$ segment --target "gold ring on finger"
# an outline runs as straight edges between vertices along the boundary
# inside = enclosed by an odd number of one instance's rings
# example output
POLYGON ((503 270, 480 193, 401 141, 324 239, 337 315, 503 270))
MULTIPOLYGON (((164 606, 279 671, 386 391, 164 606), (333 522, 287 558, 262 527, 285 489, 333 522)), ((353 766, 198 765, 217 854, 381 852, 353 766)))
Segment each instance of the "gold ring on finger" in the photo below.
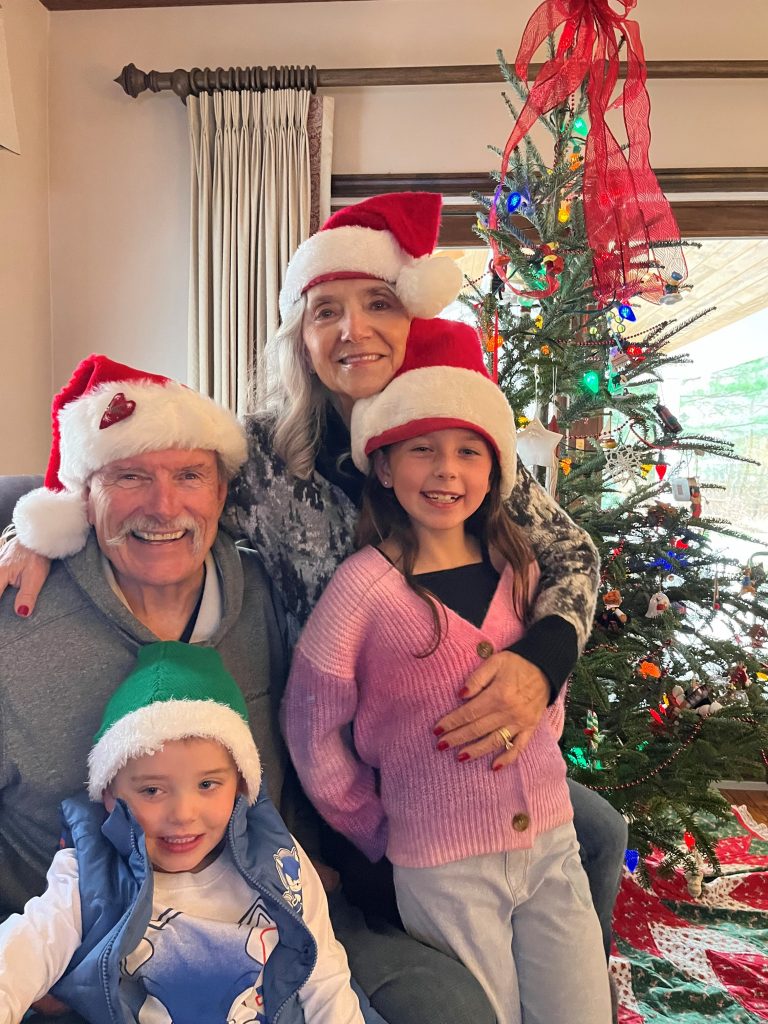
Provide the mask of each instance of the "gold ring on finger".
POLYGON ((514 746, 514 738, 510 731, 507 727, 500 727, 497 731, 502 740, 506 750, 511 750, 514 746))

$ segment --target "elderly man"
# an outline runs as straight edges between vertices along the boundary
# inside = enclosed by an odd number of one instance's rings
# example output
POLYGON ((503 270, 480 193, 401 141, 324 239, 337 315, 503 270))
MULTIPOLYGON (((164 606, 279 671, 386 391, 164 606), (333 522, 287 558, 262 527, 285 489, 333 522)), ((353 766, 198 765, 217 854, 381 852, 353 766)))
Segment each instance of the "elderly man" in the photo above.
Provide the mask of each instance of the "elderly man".
MULTIPOLYGON (((315 820, 311 811, 299 821, 294 812, 300 802, 280 736, 277 713, 287 667, 281 614, 258 558, 216 533, 228 483, 246 456, 245 441, 237 420, 210 400, 174 382, 94 356, 84 362, 53 404, 54 440, 45 487, 25 497, 15 513, 21 537, 54 559, 48 582, 31 618, 16 616, 10 593, 0 600, 0 918, 21 909, 27 899, 43 890, 46 871, 58 840, 58 803, 84 786, 86 757, 109 695, 134 664, 138 647, 161 638, 213 645, 244 692, 271 795, 311 854, 315 820)), ((393 1024, 421 1024, 425 990, 446 1001, 429 1019, 447 1022, 463 999, 466 1018, 480 1021, 487 1006, 472 977, 456 963, 384 925, 375 935, 337 895, 336 922, 342 941, 365 967, 366 986, 393 1024)), ((367 1020, 382 1020, 368 1006, 367 1020)))

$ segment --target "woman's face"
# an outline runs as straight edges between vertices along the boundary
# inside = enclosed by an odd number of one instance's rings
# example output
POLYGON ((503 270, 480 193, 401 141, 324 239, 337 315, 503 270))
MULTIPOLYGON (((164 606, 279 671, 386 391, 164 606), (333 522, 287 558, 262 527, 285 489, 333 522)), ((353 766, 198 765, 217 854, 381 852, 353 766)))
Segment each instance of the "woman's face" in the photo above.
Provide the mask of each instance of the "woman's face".
POLYGON ((355 400, 378 393, 387 385, 403 362, 411 319, 399 299, 384 282, 368 279, 326 281, 313 287, 306 294, 307 303, 302 322, 302 335, 314 370, 321 381, 335 397, 338 407, 348 421, 355 400))

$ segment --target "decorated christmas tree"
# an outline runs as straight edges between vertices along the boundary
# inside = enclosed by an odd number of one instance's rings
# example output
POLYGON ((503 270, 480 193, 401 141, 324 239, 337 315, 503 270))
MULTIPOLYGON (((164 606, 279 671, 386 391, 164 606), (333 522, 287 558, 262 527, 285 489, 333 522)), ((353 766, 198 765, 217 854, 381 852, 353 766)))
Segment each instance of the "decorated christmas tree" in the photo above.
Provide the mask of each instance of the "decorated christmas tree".
POLYGON ((724 779, 763 778, 768 747, 768 708, 764 699, 766 614, 760 566, 746 570, 727 555, 727 538, 741 536, 736 526, 706 517, 707 460, 739 458, 727 439, 690 434, 661 399, 664 366, 687 358, 666 349, 701 313, 686 316, 687 271, 676 223, 647 161, 648 108, 643 57, 634 22, 605 27, 588 19, 556 20, 562 4, 542 4, 546 17, 529 22, 514 69, 499 61, 516 98, 505 97, 514 121, 494 195, 483 197, 477 231, 493 251, 489 280, 473 283, 464 296, 478 316, 492 366, 518 417, 520 457, 599 546, 602 566, 598 613, 590 642, 570 681, 564 749, 573 778, 606 796, 630 821, 628 864, 634 871, 654 846, 664 851, 668 867, 681 862, 691 871, 701 851, 718 869, 712 846, 716 823, 729 809, 711 783, 724 779), (620 145, 607 125, 606 113, 619 79, 619 52, 627 70, 619 96, 628 138, 620 145), (527 63, 547 36, 550 55, 533 87, 527 87, 527 63), (547 148, 535 144, 529 131, 536 122, 547 132, 547 148), (657 310, 652 327, 643 328, 644 311, 657 310))

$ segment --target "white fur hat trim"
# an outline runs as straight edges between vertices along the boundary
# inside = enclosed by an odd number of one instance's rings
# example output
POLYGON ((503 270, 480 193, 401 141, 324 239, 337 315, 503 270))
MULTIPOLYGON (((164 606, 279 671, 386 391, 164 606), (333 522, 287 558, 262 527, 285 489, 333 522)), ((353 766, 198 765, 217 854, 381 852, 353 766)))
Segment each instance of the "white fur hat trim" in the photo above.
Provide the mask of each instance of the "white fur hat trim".
POLYGON ((436 315, 456 298, 462 284, 462 274, 456 263, 447 256, 429 256, 414 258, 402 249, 390 232, 359 226, 342 226, 331 230, 319 231, 301 244, 289 262, 279 300, 281 318, 285 319, 290 310, 313 280, 338 274, 358 273, 389 283, 412 316, 428 318, 436 315))
POLYGON ((248 724, 232 709, 212 700, 171 700, 156 702, 138 709, 122 717, 94 745, 88 759, 88 793, 92 801, 100 801, 103 792, 121 769, 132 759, 153 754, 161 749, 166 742, 194 737, 216 740, 229 750, 246 785, 249 804, 255 803, 260 789, 262 773, 259 755, 248 724))
POLYGON ((150 381, 120 381, 99 386, 60 411, 61 459, 58 478, 71 491, 80 490, 94 472, 116 460, 138 454, 169 449, 200 449, 218 452, 228 473, 234 474, 247 457, 247 444, 242 426, 233 414, 199 392, 173 381, 163 384, 150 381), (124 419, 100 430, 101 419, 112 398, 121 392, 128 402, 136 402, 135 410, 124 419))
POLYGON ((363 473, 369 470, 369 458, 365 450, 374 450, 376 440, 396 428, 426 420, 446 420, 446 426, 462 423, 488 437, 495 446, 500 464, 502 498, 508 497, 514 486, 516 475, 516 436, 513 411, 502 391, 490 380, 474 370, 445 365, 423 367, 407 371, 397 377, 379 394, 357 401, 353 407, 351 423, 351 445, 353 462, 363 473))

